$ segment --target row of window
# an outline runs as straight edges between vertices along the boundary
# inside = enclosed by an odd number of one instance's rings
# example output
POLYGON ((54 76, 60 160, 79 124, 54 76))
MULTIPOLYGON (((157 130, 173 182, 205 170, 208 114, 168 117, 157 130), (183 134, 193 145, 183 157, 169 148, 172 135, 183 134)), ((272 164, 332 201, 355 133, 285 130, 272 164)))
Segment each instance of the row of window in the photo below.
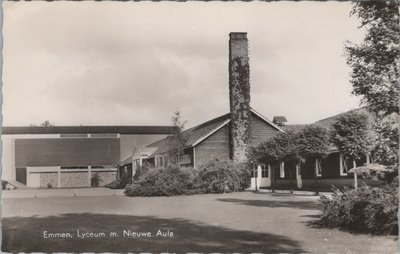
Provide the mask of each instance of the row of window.
POLYGON ((60 137, 63 138, 115 138, 119 137, 119 134, 115 133, 95 133, 91 134, 81 133, 83 134, 80 133, 76 134, 60 134, 60 137))
MULTIPOLYGON (((179 165, 190 164, 192 161, 191 157, 192 158, 190 154, 186 154, 186 155, 177 156, 176 159, 176 163, 179 165)), ((165 155, 161 155, 163 156, 156 156, 155 159, 155 167, 164 167, 168 165, 167 156, 165 155)))
MULTIPOLYGON (((116 166, 110 165, 94 165, 96 166, 91 166, 91 169, 95 169, 116 168, 116 166)), ((61 169, 89 169, 89 167, 87 166, 65 166, 61 167, 61 169)))

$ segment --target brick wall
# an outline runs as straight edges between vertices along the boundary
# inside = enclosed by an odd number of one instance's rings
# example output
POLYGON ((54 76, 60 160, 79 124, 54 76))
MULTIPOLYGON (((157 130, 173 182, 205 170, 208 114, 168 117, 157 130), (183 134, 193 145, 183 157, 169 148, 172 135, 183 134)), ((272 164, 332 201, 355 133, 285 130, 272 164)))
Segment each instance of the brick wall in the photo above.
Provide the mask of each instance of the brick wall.
POLYGON ((230 125, 231 129, 230 133, 232 152, 231 150, 232 159, 238 162, 246 160, 246 150, 250 142, 250 91, 249 68, 247 33, 230 33, 229 48, 229 84, 230 106, 231 120, 230 125))
POLYGON ((215 158, 224 159, 229 159, 230 150, 229 149, 229 127, 226 125, 195 147, 195 167, 198 168, 203 164, 210 160, 215 158))
POLYGON ((250 138, 251 136, 250 142, 252 146, 256 146, 263 142, 268 140, 272 137, 279 133, 279 131, 274 128, 263 120, 253 114, 251 116, 251 123, 250 134, 251 132, 250 138))

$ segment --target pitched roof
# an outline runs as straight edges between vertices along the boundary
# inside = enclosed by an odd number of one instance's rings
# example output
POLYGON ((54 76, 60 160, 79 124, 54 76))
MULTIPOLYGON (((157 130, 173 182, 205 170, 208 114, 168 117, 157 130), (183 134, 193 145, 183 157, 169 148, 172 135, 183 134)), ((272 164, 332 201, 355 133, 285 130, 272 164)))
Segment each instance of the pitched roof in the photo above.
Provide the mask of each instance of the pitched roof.
MULTIPOLYGON (((225 114, 225 115, 218 117, 206 122, 191 128, 182 132, 182 134, 186 139, 187 141, 185 146, 190 147, 196 145, 200 141, 208 136, 217 130, 222 127, 230 121, 230 114, 225 114)), ((169 143, 171 136, 162 139, 151 144, 146 147, 157 147, 157 149, 152 155, 160 154, 168 152, 169 148, 169 143)))
MULTIPOLYGON (((207 138, 230 122, 230 113, 228 113, 196 126, 182 132, 182 134, 187 140, 186 147, 191 147, 195 146, 200 143, 207 138)), ((157 149, 152 155, 162 154, 168 152, 169 148, 169 141, 171 136, 163 139, 155 142, 146 147, 157 147, 157 149)), ((259 113, 251 108, 250 111, 273 127, 282 132, 284 131, 281 129, 259 113)))
POLYGON ((289 125, 280 126, 285 132, 288 131, 292 131, 296 133, 300 131, 306 127, 311 125, 313 124, 287 124, 289 125))
POLYGON ((174 133, 175 127, 171 126, 52 126, 48 127, 38 126, 24 126, 12 127, 6 126, 2 128, 2 134, 10 135, 15 134, 71 134, 94 133, 109 133, 132 134, 170 134, 174 133))
POLYGON ((363 108, 359 108, 347 111, 327 118, 325 118, 315 122, 314 124, 325 128, 330 129, 333 123, 341 116, 347 113, 352 112, 360 113, 364 113, 368 116, 368 120, 372 122, 374 120, 374 116, 369 112, 367 111, 365 107, 361 107, 363 108))

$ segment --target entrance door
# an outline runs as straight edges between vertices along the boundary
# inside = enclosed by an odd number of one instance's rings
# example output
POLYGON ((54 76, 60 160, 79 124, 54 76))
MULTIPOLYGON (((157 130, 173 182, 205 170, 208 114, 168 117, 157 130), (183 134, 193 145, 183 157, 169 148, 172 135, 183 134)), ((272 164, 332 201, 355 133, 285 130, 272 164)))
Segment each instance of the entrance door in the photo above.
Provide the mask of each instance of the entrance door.
POLYGON ((25 185, 26 185, 27 181, 27 169, 25 168, 16 168, 16 181, 17 181, 25 185))

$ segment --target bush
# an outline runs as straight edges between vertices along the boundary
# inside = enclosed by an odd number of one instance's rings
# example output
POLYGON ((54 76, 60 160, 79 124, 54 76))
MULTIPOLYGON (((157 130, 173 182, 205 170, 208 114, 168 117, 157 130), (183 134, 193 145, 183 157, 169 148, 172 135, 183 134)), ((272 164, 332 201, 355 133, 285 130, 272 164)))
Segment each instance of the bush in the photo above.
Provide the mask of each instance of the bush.
POLYGON ((138 167, 133 177, 134 180, 138 180, 141 176, 147 173, 150 169, 150 163, 145 161, 142 165, 138 167))
POLYGON ((95 173, 91 178, 91 187, 98 187, 102 181, 98 173, 95 173))
POLYGON ((110 183, 105 185, 104 187, 112 189, 121 189, 123 188, 120 183, 119 181, 114 181, 110 183))
POLYGON ((8 182, 3 180, 2 181, 2 190, 6 190, 8 182))
POLYGON ((245 170, 245 166, 243 164, 237 165, 230 161, 215 159, 208 162, 200 167, 199 177, 199 181, 202 189, 207 193, 219 193, 232 192, 246 189, 250 183, 250 179, 251 175, 249 170, 245 170))
POLYGON ((331 227, 338 227, 352 231, 365 233, 380 234, 397 234, 398 228, 397 224, 398 222, 397 214, 398 208, 398 201, 397 197, 398 189, 398 182, 393 180, 393 183, 379 187, 374 187, 364 186, 356 190, 346 188, 342 191, 335 189, 331 198, 323 196, 319 199, 323 207, 323 212, 319 224, 331 227))
POLYGON ((197 181, 198 181, 197 172, 194 168, 181 168, 177 166, 168 166, 167 168, 155 169, 150 169, 145 173, 136 181, 132 184, 126 186, 125 191, 126 196, 162 196, 185 195, 195 194, 200 192, 197 181))
POLYGON ((50 183, 48 183, 47 186, 47 188, 53 188, 52 184, 50 183))

